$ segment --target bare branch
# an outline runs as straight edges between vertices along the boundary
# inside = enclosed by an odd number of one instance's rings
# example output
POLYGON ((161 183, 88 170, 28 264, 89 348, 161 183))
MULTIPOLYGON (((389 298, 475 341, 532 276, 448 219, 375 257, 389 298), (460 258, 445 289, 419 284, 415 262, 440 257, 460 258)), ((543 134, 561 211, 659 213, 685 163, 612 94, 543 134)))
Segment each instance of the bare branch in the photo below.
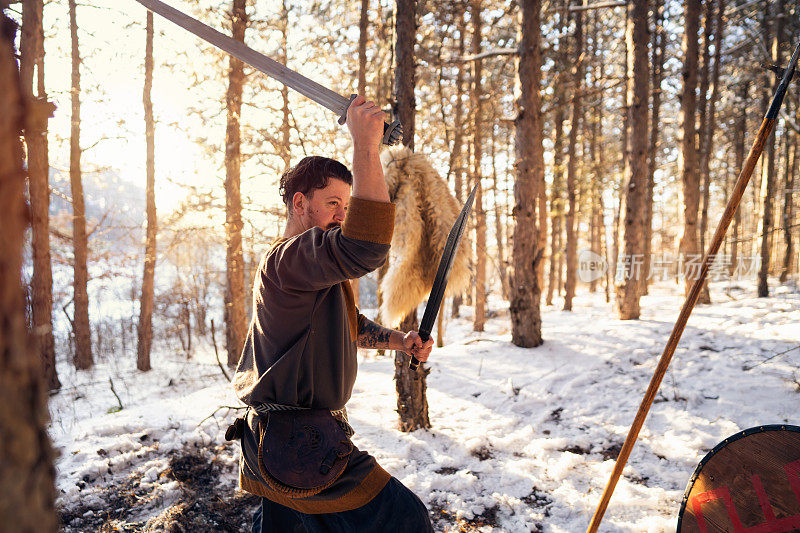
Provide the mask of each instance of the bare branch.
POLYGON ((500 48, 496 49, 491 49, 478 54, 468 56, 452 58, 447 62, 452 63, 458 63, 474 61, 479 59, 483 59, 488 57, 501 56, 515 55, 519 52, 517 48, 500 48))

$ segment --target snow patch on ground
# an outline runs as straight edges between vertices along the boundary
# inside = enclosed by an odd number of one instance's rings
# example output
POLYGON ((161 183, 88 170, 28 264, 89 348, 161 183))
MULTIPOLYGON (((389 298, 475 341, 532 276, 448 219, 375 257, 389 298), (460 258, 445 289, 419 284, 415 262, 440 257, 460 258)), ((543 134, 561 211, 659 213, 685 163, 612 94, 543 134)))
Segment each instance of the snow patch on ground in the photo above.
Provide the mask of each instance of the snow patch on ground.
MULTIPOLYGON (((397 431, 392 359, 362 353, 358 379, 348 410, 356 445, 373 453, 383 466, 417 494, 431 509, 439 530, 583 532, 592 515, 682 304, 679 287, 662 283, 642 299, 643 316, 637 321, 619 321, 600 293, 576 298, 573 312, 559 311, 560 307, 543 308, 544 345, 530 350, 511 345, 506 305, 498 299, 489 301, 494 314, 481 334, 472 331, 469 307, 462 308, 462 318, 447 321, 446 345, 433 351, 428 379, 428 398, 432 429, 408 434, 397 431)), ((800 423, 800 292, 792 285, 778 286, 767 300, 722 285, 712 290, 713 306, 700 306, 694 311, 607 512, 601 531, 622 532, 672 532, 686 484, 698 461, 721 440, 745 428, 771 423, 800 423)), ((189 453, 212 461, 219 473, 218 490, 221 495, 235 491, 238 447, 224 444, 224 432, 240 405, 219 370, 211 349, 197 351, 192 360, 157 353, 150 373, 136 372, 133 359, 103 362, 87 373, 59 367, 65 388, 51 399, 51 435, 60 454, 57 464, 60 509, 65 513, 78 508, 94 513, 106 512, 108 487, 128 483, 137 496, 136 514, 118 522, 143 522, 143 531, 177 504, 183 488, 169 472, 175 458, 189 453), (119 399, 111 392, 110 375, 119 399)))

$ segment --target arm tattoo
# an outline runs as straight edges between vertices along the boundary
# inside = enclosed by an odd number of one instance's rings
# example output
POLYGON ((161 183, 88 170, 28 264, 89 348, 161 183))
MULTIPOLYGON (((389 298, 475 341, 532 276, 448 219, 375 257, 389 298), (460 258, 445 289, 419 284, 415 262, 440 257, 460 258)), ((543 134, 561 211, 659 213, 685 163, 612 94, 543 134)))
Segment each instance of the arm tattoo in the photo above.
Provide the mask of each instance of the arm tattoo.
POLYGON ((369 320, 365 320, 362 330, 358 333, 358 346, 364 348, 388 348, 391 335, 393 330, 381 326, 369 320))

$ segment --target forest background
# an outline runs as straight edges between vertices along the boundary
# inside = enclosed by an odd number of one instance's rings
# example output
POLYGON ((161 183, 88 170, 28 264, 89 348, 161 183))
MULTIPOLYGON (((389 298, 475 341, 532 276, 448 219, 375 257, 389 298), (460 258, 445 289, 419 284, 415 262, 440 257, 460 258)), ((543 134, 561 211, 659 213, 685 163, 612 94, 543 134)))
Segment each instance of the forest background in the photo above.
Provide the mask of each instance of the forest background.
MULTIPOLYGON (((743 163, 745 155, 799 31, 796 2, 757 0, 653 1, 393 2, 186 2, 171 4, 343 94, 362 92, 403 121, 408 145, 427 156, 460 201, 472 184, 480 183, 471 235, 474 290, 447 305, 454 316, 461 304, 472 306, 473 330, 481 331, 487 318, 487 297, 493 290, 508 302, 513 344, 531 348, 544 342, 540 308, 553 305, 569 311, 577 291, 601 291, 619 319, 638 319, 641 299, 652 281, 674 280, 679 290, 687 290, 743 163)), ((219 343, 223 367, 237 362, 249 315, 249 284, 261 254, 281 230, 284 213, 276 187, 280 174, 303 155, 322 154, 348 161, 348 140, 330 113, 130 2, 27 1, 2 4, 6 16, 22 25, 16 40, 21 90, 27 111, 24 134, 30 226, 25 241, 23 271, 28 323, 49 391, 59 391, 58 364, 68 361, 79 371, 111 358, 134 358, 140 372, 160 364, 151 358, 152 343, 190 359, 196 344, 219 343)), ((767 298, 775 284, 796 283, 798 224, 797 140, 800 135, 800 99, 792 89, 711 273, 714 280, 756 284, 758 295, 767 298)), ((373 278, 362 283, 362 307, 377 307, 373 278)), ((407 428, 426 427, 427 420, 415 420, 407 428)))

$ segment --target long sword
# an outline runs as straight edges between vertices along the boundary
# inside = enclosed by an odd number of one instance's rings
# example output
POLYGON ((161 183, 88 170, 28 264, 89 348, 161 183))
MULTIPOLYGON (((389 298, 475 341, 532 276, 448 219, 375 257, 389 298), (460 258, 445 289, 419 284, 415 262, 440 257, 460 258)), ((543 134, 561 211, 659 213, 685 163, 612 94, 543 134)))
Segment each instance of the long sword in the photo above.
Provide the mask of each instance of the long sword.
MULTIPOLYGON (((284 65, 246 46, 242 43, 208 26, 159 0, 135 0, 149 10, 163 17, 216 47, 300 93, 337 114, 339 124, 345 124, 347 110, 355 95, 347 98, 312 80, 288 68, 284 65)), ((396 120, 390 124, 384 122, 384 134, 382 142, 388 145, 396 144, 402 140, 402 125, 396 120)))
MULTIPOLYGON (((444 296, 447 283, 457 250, 469 216, 477 189, 478 184, 476 184, 467 199, 449 234, 439 263, 431 292, 419 328, 419 334, 423 342, 429 339, 444 296)), ((412 370, 418 369, 420 361, 413 356, 409 365, 412 370)))

